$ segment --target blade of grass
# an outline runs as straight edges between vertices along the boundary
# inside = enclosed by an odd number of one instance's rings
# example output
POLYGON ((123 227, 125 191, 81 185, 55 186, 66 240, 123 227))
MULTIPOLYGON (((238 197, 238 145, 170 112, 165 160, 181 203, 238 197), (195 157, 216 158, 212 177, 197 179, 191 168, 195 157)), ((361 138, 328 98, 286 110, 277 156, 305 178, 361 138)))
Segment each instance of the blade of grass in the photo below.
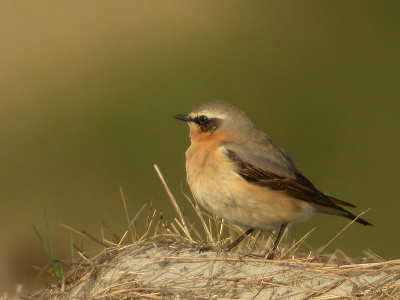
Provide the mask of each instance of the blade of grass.
POLYGON ((351 225, 361 216, 370 210, 371 209, 369 209, 364 212, 363 212, 357 216, 357 218, 353 220, 349 223, 337 234, 324 246, 316 253, 312 259, 318 258, 317 257, 318 255, 339 236, 344 231, 351 225))
MULTIPOLYGON (((189 230, 187 226, 182 212, 175 198, 169 188, 165 180, 164 179, 162 174, 157 164, 154 164, 154 167, 168 195, 180 218, 182 224, 185 229, 184 231, 189 234, 189 231, 189 230)), ((189 235, 188 238, 192 239, 189 235)))
POLYGON ((207 240, 210 242, 213 241, 212 233, 208 230, 208 227, 206 222, 203 216, 203 213, 200 208, 196 200, 194 200, 194 204, 191 200, 186 194, 182 191, 183 194, 192 206, 196 213, 198 215, 201 222, 203 228, 207 236, 207 240))
MULTIPOLYGON (((152 220, 153 201, 153 199, 151 199, 148 211, 146 218, 145 225, 146 231, 148 231, 150 226, 150 224, 152 220)), ((154 213, 153 216, 154 218, 154 213)))
POLYGON ((150 229, 152 225, 154 218, 156 214, 156 210, 154 210, 153 215, 145 220, 147 221, 145 222, 148 222, 146 226, 147 227, 145 233, 139 238, 138 243, 139 243, 145 239, 149 236, 150 229))
POLYGON ((101 241, 96 238, 90 234, 84 231, 80 231, 72 228, 66 225, 62 224, 60 225, 62 226, 73 232, 78 233, 78 234, 90 239, 95 242, 106 248, 108 247, 108 245, 101 241))
MULTIPOLYGON (((147 205, 147 203, 145 203, 139 211, 134 218, 128 225, 128 227, 126 231, 122 237, 119 243, 118 244, 119 247, 122 243, 127 234, 132 226, 143 211, 144 209, 147 205)), ((133 243, 137 242, 135 241, 137 240, 133 239, 133 243)))
POLYGON ((74 259, 74 249, 73 247, 74 243, 73 232, 70 232, 70 244, 71 258, 72 262, 74 259))
POLYGON ((123 202, 125 214, 127 219, 128 229, 128 230, 130 229, 131 235, 132 243, 135 243, 135 236, 133 230, 131 229, 131 223, 127 206, 125 198, 122 187, 120 187, 120 194, 123 202))
POLYGON ((280 260, 288 253, 293 249, 294 249, 292 253, 294 254, 298 250, 301 245, 305 240, 316 228, 315 227, 308 232, 298 241, 291 247, 284 252, 277 260, 280 260))
MULTIPOLYGON (((57 263, 54 261, 57 260, 57 255, 53 244, 51 239, 49 239, 49 246, 46 246, 46 244, 36 227, 32 224, 34 230, 39 239, 40 243, 42 247, 45 252, 48 259, 54 276, 58 279, 62 279, 64 275, 62 267, 57 263)), ((45 225, 48 226, 48 224, 45 225)))
POLYGON ((45 226, 46 228, 48 242, 49 246, 49 250, 52 258, 57 258, 56 251, 54 245, 54 243, 52 239, 52 235, 51 234, 49 225, 46 213, 46 211, 44 211, 45 226))
POLYGON ((102 225, 107 229, 110 234, 111 234, 113 243, 118 244, 118 243, 120 240, 117 234, 114 233, 107 224, 103 221, 102 220, 102 225))
POLYGON ((161 212, 158 219, 157 223, 155 227, 153 236, 157 236, 161 225, 162 225, 162 221, 163 217, 162 212, 161 212))

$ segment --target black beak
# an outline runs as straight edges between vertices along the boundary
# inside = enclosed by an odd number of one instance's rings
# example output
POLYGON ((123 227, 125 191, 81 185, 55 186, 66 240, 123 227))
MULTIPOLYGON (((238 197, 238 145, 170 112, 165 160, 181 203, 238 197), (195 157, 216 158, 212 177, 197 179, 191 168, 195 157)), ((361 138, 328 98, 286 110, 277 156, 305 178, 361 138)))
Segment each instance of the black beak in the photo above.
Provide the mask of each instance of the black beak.
POLYGON ((181 115, 177 114, 179 115, 173 115, 172 117, 179 120, 187 122, 191 122, 192 120, 190 116, 186 115, 181 115))

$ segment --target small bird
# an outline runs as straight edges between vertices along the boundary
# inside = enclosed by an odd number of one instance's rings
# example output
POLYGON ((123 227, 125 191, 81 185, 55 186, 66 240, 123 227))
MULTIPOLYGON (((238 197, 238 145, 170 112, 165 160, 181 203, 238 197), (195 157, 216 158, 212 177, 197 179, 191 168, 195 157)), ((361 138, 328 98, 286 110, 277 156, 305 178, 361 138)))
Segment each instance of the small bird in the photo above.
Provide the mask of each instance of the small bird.
POLYGON ((355 207, 354 205, 327 195, 316 188, 297 168, 292 158, 267 135, 256 127, 245 115, 242 111, 224 102, 214 101, 200 105, 187 115, 174 115, 173 118, 189 123, 191 144, 186 153, 186 168, 188 184, 196 200, 205 208, 214 214, 230 223, 244 227, 249 229, 229 246, 226 250, 230 250, 256 229, 272 231, 280 229, 273 246, 267 258, 272 259, 282 236, 288 224, 305 221, 317 212, 345 217, 362 224, 372 226, 372 224, 360 218, 340 206, 355 207))

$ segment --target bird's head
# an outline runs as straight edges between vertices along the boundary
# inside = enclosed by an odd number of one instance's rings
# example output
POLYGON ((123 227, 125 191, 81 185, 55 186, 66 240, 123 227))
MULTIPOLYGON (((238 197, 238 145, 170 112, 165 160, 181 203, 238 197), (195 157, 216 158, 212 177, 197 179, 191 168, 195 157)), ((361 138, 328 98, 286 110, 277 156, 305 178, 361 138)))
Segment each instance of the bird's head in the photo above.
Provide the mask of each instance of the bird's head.
POLYGON ((214 101, 202 104, 187 115, 174 115, 173 118, 187 122, 190 128, 190 136, 192 141, 200 141, 206 139, 213 138, 224 141, 234 141, 238 142, 242 139, 245 139, 251 131, 254 126, 252 122, 248 119, 242 111, 226 103, 219 101, 214 101))

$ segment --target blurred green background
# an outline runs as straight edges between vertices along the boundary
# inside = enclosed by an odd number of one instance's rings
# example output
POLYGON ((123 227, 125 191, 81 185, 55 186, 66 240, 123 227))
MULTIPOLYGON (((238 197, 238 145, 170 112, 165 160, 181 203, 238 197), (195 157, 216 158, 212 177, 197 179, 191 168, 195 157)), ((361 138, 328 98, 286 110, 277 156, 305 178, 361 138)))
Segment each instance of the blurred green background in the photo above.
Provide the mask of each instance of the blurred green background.
MULTIPOLYGON (((203 102, 217 99, 226 101, 245 111, 248 116, 291 154, 304 174, 326 193, 357 205, 356 213, 372 208, 364 217, 376 226, 369 229, 354 223, 327 250, 341 249, 350 256, 363 256, 368 249, 385 259, 399 258, 400 195, 400 1, 69 1, 9 1, 0 3, 0 137, 1 141, 0 196, 1 206, 0 229, 0 290, 13 291, 18 282, 29 288, 38 272, 32 266, 44 266, 47 260, 31 225, 35 224, 41 232, 45 232, 43 213, 45 209, 60 257, 68 259, 70 233, 60 223, 89 232, 101 239, 100 222, 104 221, 120 236, 127 228, 118 187, 124 188, 132 216, 145 203, 154 198, 156 210, 164 212, 165 219, 172 220, 176 215, 152 165, 159 165, 172 191, 184 208, 190 210, 181 191, 189 192, 185 179, 184 153, 189 143, 187 126, 171 118, 172 114, 187 113, 203 102)), ((307 240, 315 249, 325 244, 348 223, 346 219, 320 215, 307 222, 291 227, 291 237, 298 239, 314 227, 318 227, 307 240)), ((99 250, 91 241, 84 240, 84 250, 99 250)))

